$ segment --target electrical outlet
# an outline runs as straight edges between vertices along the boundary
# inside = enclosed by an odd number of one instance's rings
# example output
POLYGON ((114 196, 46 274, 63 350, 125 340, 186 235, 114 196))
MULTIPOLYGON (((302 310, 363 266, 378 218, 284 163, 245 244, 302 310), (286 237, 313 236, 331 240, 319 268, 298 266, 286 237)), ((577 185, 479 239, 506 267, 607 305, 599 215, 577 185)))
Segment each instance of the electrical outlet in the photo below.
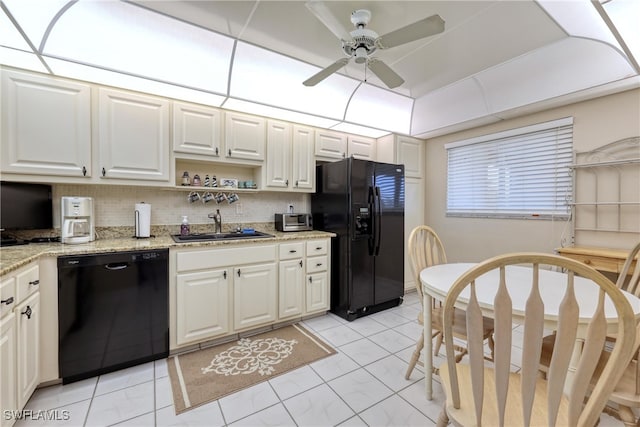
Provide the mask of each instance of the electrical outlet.
POLYGON ((242 203, 235 202, 236 208, 236 214, 242 214, 243 212, 243 208, 242 203))
POLYGON ((294 205, 290 203, 287 206, 287 213, 294 213, 294 205))

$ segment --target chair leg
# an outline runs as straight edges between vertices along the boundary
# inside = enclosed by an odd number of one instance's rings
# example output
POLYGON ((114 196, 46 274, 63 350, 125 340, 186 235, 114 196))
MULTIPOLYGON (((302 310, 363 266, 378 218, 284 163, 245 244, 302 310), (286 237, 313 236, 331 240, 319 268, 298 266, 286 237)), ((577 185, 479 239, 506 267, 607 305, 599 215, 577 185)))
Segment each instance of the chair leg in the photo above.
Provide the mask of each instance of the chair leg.
POLYGON ((634 412, 628 406, 619 405, 618 410, 618 414, 623 422, 627 427, 636 427, 638 424, 634 412))
POLYGON ((437 357, 439 353, 443 340, 443 334, 442 332, 438 332, 436 336, 436 342, 434 346, 434 357, 437 357))
POLYGON ((449 423, 449 418, 446 412, 445 406, 444 408, 443 406, 441 413, 440 413, 436 423, 436 427, 446 427, 449 423))
POLYGON ((494 350, 495 344, 493 336, 493 333, 491 333, 488 338, 488 344, 491 354, 491 361, 495 360, 494 359, 494 350))
POLYGON ((409 380, 411 374, 414 368, 420 357, 421 352, 424 346, 424 336, 425 335, 421 334, 416 344, 416 346, 411 358, 408 368, 405 375, 405 380, 409 380))

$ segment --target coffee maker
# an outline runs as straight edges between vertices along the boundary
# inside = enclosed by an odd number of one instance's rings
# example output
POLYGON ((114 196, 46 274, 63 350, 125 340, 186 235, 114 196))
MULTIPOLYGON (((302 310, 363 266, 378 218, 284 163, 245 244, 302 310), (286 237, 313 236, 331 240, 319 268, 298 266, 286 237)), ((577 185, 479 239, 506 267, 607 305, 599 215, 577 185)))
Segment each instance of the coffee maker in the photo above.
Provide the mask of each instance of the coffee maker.
POLYGON ((95 240, 94 221, 95 216, 94 214, 93 199, 90 197, 61 197, 61 243, 73 244, 86 243, 95 240))

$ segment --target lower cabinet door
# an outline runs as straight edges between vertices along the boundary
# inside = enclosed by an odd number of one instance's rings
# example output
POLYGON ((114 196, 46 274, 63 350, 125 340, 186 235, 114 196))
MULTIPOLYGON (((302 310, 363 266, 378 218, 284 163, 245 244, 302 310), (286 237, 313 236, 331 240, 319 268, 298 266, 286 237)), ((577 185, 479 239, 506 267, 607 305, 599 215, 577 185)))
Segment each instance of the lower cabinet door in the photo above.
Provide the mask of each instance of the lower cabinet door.
POLYGON ((14 424, 15 418, 12 411, 18 411, 17 386, 16 341, 16 330, 15 313, 9 313, 0 320, 0 408, 3 412, 0 416, 0 426, 4 427, 8 427, 14 424), (9 413, 9 417, 4 415, 9 413))
POLYGON ((181 274, 177 275, 176 290, 176 344, 181 345, 205 340, 229 333, 229 286, 230 280, 227 269, 222 269, 193 273, 181 274))
POLYGON ((39 292, 36 292, 15 308, 17 328, 17 343, 18 391, 18 407, 22 409, 39 383, 39 365, 40 343, 40 297, 39 292))
POLYGON ((304 307, 304 265, 302 259, 294 259, 296 260, 281 261, 279 264, 279 305, 278 314, 280 319, 302 315, 304 307))
POLYGON ((277 319, 277 298, 276 263, 267 263, 269 264, 251 265, 234 268, 233 276, 234 282, 234 329, 239 330, 270 323, 277 319))
POLYGON ((306 313, 316 312, 329 309, 329 303, 328 276, 327 272, 321 272, 323 273, 307 274, 306 295, 306 313))

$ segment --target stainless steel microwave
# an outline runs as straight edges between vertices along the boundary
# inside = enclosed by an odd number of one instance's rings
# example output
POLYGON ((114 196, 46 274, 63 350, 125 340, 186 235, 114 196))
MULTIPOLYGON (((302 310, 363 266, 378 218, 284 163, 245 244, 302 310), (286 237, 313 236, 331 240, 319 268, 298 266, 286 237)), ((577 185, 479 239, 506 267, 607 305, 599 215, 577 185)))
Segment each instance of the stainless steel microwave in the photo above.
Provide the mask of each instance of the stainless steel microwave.
POLYGON ((276 213, 275 216, 275 227, 277 231, 300 231, 311 230, 313 229, 312 220, 311 214, 298 214, 276 213))

